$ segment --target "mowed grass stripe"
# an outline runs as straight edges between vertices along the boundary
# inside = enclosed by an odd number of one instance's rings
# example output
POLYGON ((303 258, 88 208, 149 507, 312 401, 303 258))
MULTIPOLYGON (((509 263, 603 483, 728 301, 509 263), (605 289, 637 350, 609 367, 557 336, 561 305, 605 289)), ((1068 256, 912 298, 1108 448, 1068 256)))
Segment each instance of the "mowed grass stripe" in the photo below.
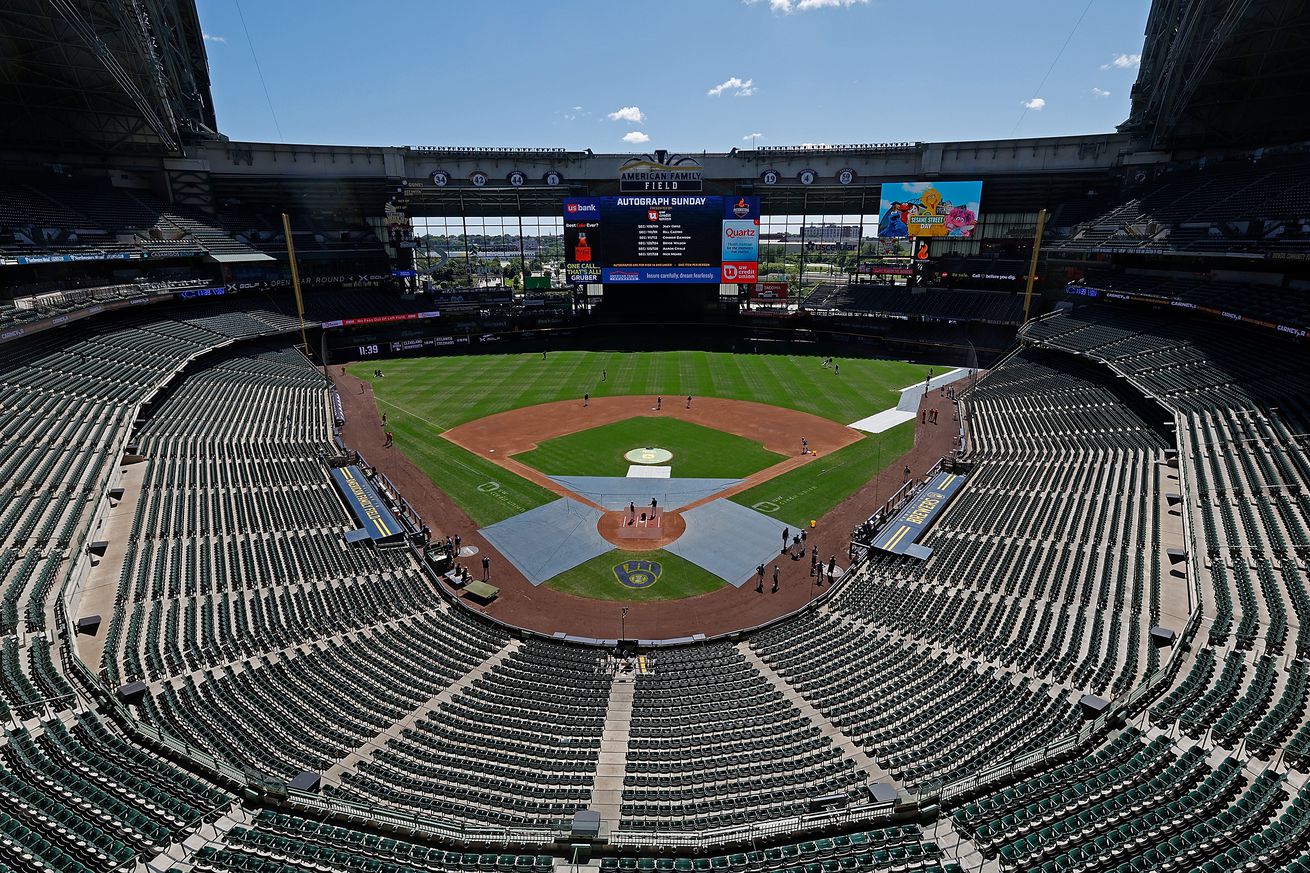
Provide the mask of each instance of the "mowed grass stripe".
POLYGON ((820 365, 806 368, 795 366, 793 382, 807 403, 812 407, 809 411, 842 402, 844 387, 840 375, 835 375, 831 368, 825 368, 820 365))
POLYGON ((630 463, 622 456, 629 450, 645 446, 661 447, 672 452, 672 476, 679 478, 742 478, 786 459, 782 455, 765 450, 761 445, 743 437, 677 419, 640 416, 542 442, 536 449, 515 455, 514 459, 548 475, 626 477, 630 463))
MULTIPOLYGON (((725 586, 725 582, 702 568, 664 550, 637 552, 615 550, 601 555, 555 577, 545 583, 551 589, 578 596, 598 599, 631 602, 643 602, 678 599, 711 592, 725 586), (661 572, 657 581, 645 588, 630 588, 621 584, 614 572, 614 566, 630 560, 652 561, 660 565, 661 572)), ((617 615, 614 629, 601 629, 596 632, 603 636, 611 633, 617 638, 621 630, 617 615)))
POLYGON ((690 394, 756 401, 805 411, 846 424, 895 405, 899 388, 923 379, 927 366, 880 360, 846 359, 840 377, 820 366, 822 359, 814 356, 740 355, 691 351, 626 353, 552 352, 545 361, 537 354, 455 356, 387 361, 381 365, 387 377, 378 381, 371 376, 373 363, 354 364, 353 373, 374 382, 379 397, 448 427, 500 411, 557 400, 580 398, 585 391, 601 396, 660 394, 668 400, 690 394), (611 370, 607 382, 600 382, 601 369, 611 370))
POLYGON ((777 400, 781 393, 781 386, 786 382, 779 374, 779 370, 785 369, 786 361, 767 361, 763 356, 753 355, 738 359, 742 381, 752 395, 763 398, 765 402, 775 405, 784 405, 777 400))
POLYGON ((913 447, 915 422, 906 422, 881 434, 872 434, 827 456, 823 456, 730 498, 734 502, 753 509, 795 527, 807 526, 810 520, 820 518, 875 477, 879 472, 913 447))

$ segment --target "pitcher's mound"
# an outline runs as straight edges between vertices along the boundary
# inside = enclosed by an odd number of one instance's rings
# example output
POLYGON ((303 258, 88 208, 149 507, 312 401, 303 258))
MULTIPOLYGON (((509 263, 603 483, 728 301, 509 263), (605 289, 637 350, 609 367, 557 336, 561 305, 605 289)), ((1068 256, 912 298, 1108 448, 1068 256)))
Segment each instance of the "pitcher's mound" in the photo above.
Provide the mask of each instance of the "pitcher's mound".
POLYGON ((641 464, 652 465, 665 464, 672 459, 673 455, 669 450, 655 447, 645 447, 633 449, 625 453, 624 458, 632 464, 641 464))

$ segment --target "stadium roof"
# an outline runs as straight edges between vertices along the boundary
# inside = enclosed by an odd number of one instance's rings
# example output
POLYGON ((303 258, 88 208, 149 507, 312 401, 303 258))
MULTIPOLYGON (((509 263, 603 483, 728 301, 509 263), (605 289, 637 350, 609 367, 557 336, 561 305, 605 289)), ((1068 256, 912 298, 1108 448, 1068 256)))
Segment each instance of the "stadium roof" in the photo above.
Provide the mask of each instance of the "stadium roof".
POLYGON ((8 0, 0 6, 0 114, 6 121, 0 128, 0 147, 123 152, 179 153, 184 132, 215 130, 206 55, 195 4, 192 0, 134 0, 130 2, 97 2, 93 0, 8 0))
POLYGON ((1305 96, 1310 87, 1310 5, 1300 0, 1155 0, 1149 18, 1139 77, 1134 87, 1131 117, 1119 129, 1142 134, 1154 148, 1184 148, 1245 147, 1281 144, 1310 138, 1310 112, 1305 111, 1305 96))

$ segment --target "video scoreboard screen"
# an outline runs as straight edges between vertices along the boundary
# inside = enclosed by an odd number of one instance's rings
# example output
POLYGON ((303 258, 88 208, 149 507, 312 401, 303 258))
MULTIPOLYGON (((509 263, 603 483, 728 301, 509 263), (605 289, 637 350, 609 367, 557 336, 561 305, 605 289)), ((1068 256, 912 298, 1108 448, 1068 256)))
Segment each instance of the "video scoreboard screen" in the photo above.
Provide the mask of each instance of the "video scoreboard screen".
POLYGON ((757 280, 760 221, 759 198, 688 195, 634 195, 628 196, 565 199, 563 203, 566 277, 573 284, 686 284, 753 283, 757 280))
POLYGON ((936 237, 971 238, 977 227, 983 183, 979 181, 938 181, 934 182, 884 182, 881 187, 878 236, 884 239, 901 239, 915 237, 936 237))

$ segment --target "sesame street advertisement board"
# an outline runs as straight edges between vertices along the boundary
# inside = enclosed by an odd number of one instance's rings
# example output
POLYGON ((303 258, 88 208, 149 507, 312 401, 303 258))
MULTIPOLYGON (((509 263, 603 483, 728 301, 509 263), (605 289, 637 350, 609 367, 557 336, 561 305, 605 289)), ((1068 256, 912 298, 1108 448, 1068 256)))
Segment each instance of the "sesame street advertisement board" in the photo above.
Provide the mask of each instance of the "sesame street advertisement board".
POLYGON ((911 182, 883 183, 881 187, 878 236, 882 238, 935 237, 969 238, 973 236, 978 220, 983 182, 979 181, 938 181, 934 182, 911 182))

